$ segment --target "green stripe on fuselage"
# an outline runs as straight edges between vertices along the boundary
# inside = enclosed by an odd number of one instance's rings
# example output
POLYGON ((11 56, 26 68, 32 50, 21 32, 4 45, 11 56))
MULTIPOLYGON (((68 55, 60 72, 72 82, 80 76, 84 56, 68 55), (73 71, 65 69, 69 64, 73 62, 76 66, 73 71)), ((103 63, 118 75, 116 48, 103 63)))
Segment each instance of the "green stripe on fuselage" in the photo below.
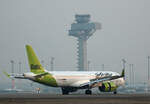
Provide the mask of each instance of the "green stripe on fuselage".
POLYGON ((35 79, 35 81, 40 83, 43 84, 48 85, 53 87, 57 87, 58 86, 56 81, 54 77, 50 74, 45 74, 47 75, 44 75, 40 77, 35 79))

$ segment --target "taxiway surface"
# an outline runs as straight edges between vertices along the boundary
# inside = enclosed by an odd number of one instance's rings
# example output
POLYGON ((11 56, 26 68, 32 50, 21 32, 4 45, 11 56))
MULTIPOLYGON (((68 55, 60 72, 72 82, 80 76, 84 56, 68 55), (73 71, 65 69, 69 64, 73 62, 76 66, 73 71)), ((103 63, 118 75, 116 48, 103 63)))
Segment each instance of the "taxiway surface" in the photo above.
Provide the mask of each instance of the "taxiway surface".
POLYGON ((107 94, 91 95, 60 95, 42 94, 21 94, 15 93, 17 94, 0 94, 0 104, 150 104, 150 94, 119 94, 115 95, 111 94, 107 94))

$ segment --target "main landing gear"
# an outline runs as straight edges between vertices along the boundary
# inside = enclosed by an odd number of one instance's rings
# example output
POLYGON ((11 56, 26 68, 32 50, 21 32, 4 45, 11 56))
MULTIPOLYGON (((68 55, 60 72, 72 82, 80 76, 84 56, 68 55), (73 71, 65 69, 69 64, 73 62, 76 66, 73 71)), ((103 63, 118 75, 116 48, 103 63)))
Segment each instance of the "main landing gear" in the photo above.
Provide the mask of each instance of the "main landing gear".
POLYGON ((117 91, 114 91, 113 94, 117 94, 117 91))
POLYGON ((88 90, 85 91, 86 96, 87 95, 91 95, 92 93, 92 91, 88 89, 88 90))
POLYGON ((64 95, 68 95, 69 93, 69 91, 64 88, 62 88, 62 94, 64 95))

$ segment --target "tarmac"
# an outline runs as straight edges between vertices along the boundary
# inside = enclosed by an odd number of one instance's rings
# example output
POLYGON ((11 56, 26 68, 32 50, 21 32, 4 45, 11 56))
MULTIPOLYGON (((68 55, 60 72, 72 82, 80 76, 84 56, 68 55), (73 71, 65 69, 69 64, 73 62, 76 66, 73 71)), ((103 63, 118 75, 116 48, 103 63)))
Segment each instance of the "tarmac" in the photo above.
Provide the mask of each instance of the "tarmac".
POLYGON ((63 95, 57 94, 59 95, 45 94, 38 94, 20 93, 15 93, 13 94, 0 94, 0 104, 150 104, 150 94, 115 94, 117 95, 111 94, 104 94, 86 95, 67 95, 63 95))

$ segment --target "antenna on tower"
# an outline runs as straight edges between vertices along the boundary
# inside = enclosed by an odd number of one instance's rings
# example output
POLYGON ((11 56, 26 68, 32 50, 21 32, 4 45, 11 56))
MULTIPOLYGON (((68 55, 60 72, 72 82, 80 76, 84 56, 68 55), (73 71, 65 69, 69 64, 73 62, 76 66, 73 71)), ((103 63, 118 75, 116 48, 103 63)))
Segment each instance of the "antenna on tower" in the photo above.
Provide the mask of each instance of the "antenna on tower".
POLYGON ((72 36, 77 37, 78 42, 77 46, 78 44, 77 50, 78 48, 77 54, 78 52, 78 69, 79 71, 83 71, 84 69, 84 71, 88 69, 87 54, 87 41, 89 37, 93 35, 93 34, 97 29, 101 29, 101 27, 100 23, 98 23, 90 22, 90 17, 92 17, 88 14, 78 15, 79 14, 75 15, 75 20, 76 22, 72 24, 71 25, 71 29, 69 31, 69 36, 72 36))

